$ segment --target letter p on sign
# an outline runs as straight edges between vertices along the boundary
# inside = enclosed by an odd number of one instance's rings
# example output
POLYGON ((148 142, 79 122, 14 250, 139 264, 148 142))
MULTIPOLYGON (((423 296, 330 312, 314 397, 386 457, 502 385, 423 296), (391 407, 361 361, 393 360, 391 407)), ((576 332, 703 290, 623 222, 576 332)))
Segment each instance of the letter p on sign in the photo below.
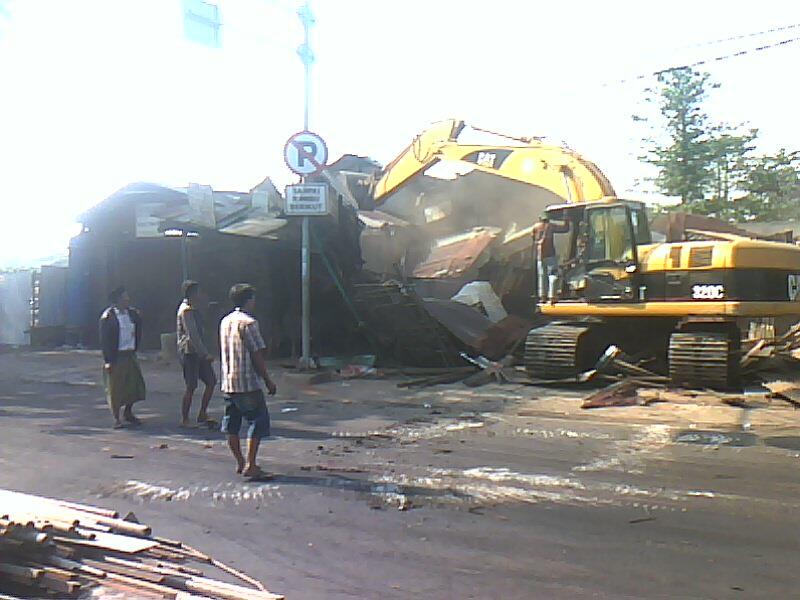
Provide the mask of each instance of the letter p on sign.
POLYGON ((289 169, 298 175, 303 176, 311 175, 320 171, 325 167, 328 157, 328 151, 325 142, 318 134, 307 131, 303 131, 290 137, 284 148, 284 158, 289 169))

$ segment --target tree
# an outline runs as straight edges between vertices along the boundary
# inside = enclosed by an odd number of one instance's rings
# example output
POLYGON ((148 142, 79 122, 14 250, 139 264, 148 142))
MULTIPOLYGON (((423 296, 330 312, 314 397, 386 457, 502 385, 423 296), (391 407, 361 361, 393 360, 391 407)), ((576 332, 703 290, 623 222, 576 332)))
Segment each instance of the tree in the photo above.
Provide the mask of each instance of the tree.
MULTIPOLYGON (((702 210, 708 188, 713 177, 711 157, 709 116, 703 111, 702 104, 709 89, 719 86, 709 82, 710 75, 686 68, 663 72, 658 75, 658 89, 648 90, 649 96, 645 101, 657 104, 663 126, 658 128, 667 135, 661 139, 645 138, 646 153, 641 159, 657 168, 657 174, 653 181, 659 191, 668 196, 678 196, 684 209, 691 211, 702 210)), ((634 116, 635 120, 649 120, 634 116)))
POLYGON ((706 143, 709 179, 707 183, 706 199, 699 208, 698 212, 723 219, 737 218, 737 203, 733 201, 741 195, 741 191, 748 176, 751 164, 750 155, 755 148, 754 142, 758 134, 756 129, 740 132, 729 125, 718 125, 711 130, 706 143))
POLYGON ((748 161, 747 175, 741 185, 745 195, 734 203, 738 205, 737 216, 740 220, 783 220, 800 217, 800 152, 781 149, 777 154, 757 157, 748 161))
POLYGON ((661 135, 644 139, 646 153, 640 159, 656 167, 657 175, 651 180, 662 194, 680 197, 682 210, 713 216, 726 220, 778 220, 800 216, 800 152, 790 152, 783 149, 775 155, 753 156, 758 130, 712 122, 702 107, 708 91, 720 87, 710 81, 709 74, 695 71, 689 67, 662 72, 658 77, 658 87, 648 90, 646 101, 657 106, 659 116, 658 120, 633 118, 646 121, 661 135))

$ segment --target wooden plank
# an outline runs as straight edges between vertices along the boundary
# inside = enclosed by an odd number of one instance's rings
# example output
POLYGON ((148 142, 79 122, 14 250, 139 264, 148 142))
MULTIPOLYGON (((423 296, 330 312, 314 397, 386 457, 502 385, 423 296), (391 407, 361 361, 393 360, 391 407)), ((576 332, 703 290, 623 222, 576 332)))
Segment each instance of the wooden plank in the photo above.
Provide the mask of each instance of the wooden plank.
POLYGON ((586 397, 580 407, 584 409, 619 406, 628 406, 637 404, 636 391, 637 383, 625 380, 598 391, 586 397))
POLYGON ((77 546, 82 546, 105 549, 130 554, 134 554, 148 550, 156 549, 158 543, 149 539, 110 533, 96 532, 95 539, 73 539, 59 536, 55 536, 54 540, 59 543, 77 546))
POLYGON ((155 573, 138 568, 138 566, 130 567, 99 560, 85 559, 84 563, 90 566, 103 571, 107 574, 114 573, 138 579, 152 583, 163 584, 167 579, 166 575, 159 573, 155 573))

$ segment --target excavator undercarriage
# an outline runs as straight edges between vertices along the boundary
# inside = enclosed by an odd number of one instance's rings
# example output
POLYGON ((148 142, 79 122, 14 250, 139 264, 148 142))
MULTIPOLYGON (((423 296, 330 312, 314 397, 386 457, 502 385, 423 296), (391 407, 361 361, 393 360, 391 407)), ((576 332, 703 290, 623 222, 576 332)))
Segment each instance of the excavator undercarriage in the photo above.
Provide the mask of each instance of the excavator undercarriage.
POLYGON ((734 321, 688 321, 676 323, 675 320, 637 319, 636 322, 618 322, 556 321, 529 332, 525 343, 524 362, 527 372, 532 378, 552 380, 573 379, 594 368, 606 349, 612 345, 619 347, 629 356, 646 361, 649 368, 662 375, 668 375, 674 384, 705 388, 726 389, 736 388, 740 384, 739 367, 741 346, 739 329, 734 321))

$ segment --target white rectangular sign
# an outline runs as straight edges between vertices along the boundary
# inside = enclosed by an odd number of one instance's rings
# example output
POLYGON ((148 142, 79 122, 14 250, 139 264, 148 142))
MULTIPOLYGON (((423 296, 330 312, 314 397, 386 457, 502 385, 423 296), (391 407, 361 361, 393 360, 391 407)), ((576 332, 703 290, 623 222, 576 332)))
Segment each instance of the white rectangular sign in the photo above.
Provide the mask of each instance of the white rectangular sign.
POLYGON ((297 184, 286 187, 286 207, 285 214, 289 216, 316 216, 329 214, 327 201, 328 197, 326 184, 297 184))

